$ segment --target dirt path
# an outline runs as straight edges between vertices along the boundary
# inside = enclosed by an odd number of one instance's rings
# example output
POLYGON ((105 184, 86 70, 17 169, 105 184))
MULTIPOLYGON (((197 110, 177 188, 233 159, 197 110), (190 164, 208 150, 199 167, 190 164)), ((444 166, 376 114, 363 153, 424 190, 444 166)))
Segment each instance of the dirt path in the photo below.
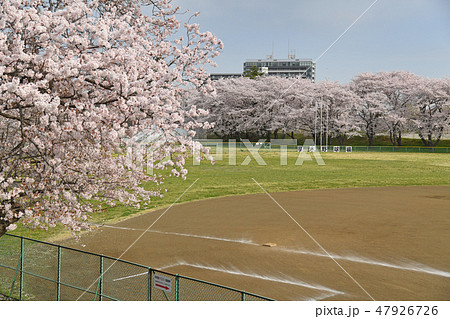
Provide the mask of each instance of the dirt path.
MULTIPOLYGON (((142 264, 252 292, 279 300, 370 300, 359 284, 376 300, 450 300, 450 186, 427 186, 423 187, 394 187, 303 191, 272 194, 282 207, 328 252, 326 253, 265 194, 251 195, 205 200, 173 206, 122 258, 142 264), (276 247, 264 247, 263 243, 275 243, 276 247), (349 273, 343 272, 338 263, 349 273)), ((150 225, 162 214, 160 210, 115 224, 117 228, 103 227, 71 246, 111 256, 117 257, 150 225)))

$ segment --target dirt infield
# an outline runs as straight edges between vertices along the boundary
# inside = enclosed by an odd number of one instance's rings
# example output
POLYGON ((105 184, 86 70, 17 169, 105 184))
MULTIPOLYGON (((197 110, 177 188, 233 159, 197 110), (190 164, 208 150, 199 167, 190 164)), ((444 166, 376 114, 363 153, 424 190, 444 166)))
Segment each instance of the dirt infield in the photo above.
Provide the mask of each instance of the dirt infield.
MULTIPOLYGON (((279 300, 368 300, 370 295, 377 300, 450 300, 450 186, 434 186, 412 187, 394 187, 303 191, 270 194, 303 227, 304 231, 266 194, 250 195, 212 199, 177 205, 171 208, 122 258, 152 267, 241 289, 279 300), (270 242, 272 247, 262 245, 270 242), (327 251, 322 250, 317 243, 327 251)), ((117 257, 165 211, 159 210, 124 221, 108 227, 103 227, 83 237, 80 242, 70 244, 74 247, 117 257)))

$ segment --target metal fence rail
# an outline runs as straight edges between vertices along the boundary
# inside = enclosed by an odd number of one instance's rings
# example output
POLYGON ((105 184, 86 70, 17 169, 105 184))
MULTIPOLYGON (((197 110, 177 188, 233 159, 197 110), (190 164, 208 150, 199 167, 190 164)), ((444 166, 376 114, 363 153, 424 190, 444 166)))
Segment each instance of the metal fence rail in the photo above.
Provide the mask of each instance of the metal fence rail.
POLYGON ((403 146, 397 147, 399 146, 353 146, 353 151, 360 152, 396 152, 419 153, 450 153, 450 148, 442 147, 419 147, 403 146))
POLYGON ((362 152, 384 152, 407 153, 450 153, 450 148, 442 147, 428 147, 406 146, 324 146, 317 145, 316 147, 319 152, 323 152, 326 148, 326 152, 362 152))
MULTIPOLYGON (((352 152, 392 152, 415 153, 450 153, 450 148, 446 147, 436 147, 414 146, 355 146, 347 145, 349 146, 325 145, 316 145, 316 150, 320 152, 331 152, 347 152, 347 148, 350 147, 352 152), (334 149, 338 147, 338 150, 334 149)), ((220 152, 227 153, 231 151, 247 151, 247 146, 241 142, 230 143, 226 142, 206 142, 202 140, 202 144, 207 147, 211 147, 213 151, 217 151, 220 147, 220 152)), ((280 145, 274 145, 270 143, 256 143, 252 142, 251 146, 259 151, 280 151, 281 149, 280 145)), ((297 151, 301 150, 308 151, 308 146, 296 145, 286 145, 282 147, 288 151, 297 151)))
POLYGON ((158 270, 131 262, 75 249, 9 234, 5 234, 0 240, 0 293, 18 300, 48 300, 52 301, 89 300, 106 300, 115 301, 119 300, 140 301, 237 301, 249 300, 260 301, 272 299, 220 285, 158 270))

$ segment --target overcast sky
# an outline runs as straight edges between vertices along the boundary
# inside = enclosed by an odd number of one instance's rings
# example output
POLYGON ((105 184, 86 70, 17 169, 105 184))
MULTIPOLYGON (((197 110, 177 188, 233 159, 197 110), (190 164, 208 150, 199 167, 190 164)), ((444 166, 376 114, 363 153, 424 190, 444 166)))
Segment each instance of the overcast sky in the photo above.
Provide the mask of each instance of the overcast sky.
MULTIPOLYGON (((223 52, 216 60, 218 67, 208 69, 213 73, 230 72, 237 73, 242 72, 242 64, 247 59, 263 58, 272 53, 272 42, 275 58, 287 58, 289 48, 294 51, 298 58, 310 58, 315 60, 376 0, 177 0, 173 2, 192 12, 200 11, 200 15, 195 20, 203 31, 210 31, 217 35, 225 44, 223 52)), ((449 76, 450 72, 450 0, 378 0, 368 12, 326 53, 317 62, 316 77, 318 81, 326 79, 347 82, 358 73, 366 71, 372 72, 396 70, 404 70, 432 78, 449 76)), ((181 20, 187 19, 189 15, 182 15, 181 20)))

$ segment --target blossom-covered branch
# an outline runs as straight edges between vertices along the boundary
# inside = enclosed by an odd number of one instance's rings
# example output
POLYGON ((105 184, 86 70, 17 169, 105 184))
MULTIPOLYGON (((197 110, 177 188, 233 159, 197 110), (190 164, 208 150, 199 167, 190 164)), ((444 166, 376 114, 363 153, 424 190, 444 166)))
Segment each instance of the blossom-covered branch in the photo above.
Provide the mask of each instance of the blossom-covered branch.
POLYGON ((211 63, 222 47, 222 42, 209 32, 202 33, 198 26, 181 26, 175 15, 180 8, 172 8, 170 0, 139 1, 67 0, 4 0, 0 8, 0 236, 7 230, 12 230, 19 219, 32 226, 45 228, 60 223, 76 232, 83 227, 88 216, 95 209, 92 200, 113 205, 117 202, 138 207, 160 193, 139 186, 145 181, 159 181, 158 175, 149 175, 124 156, 123 143, 145 129, 151 130, 165 137, 152 145, 153 161, 157 162, 168 156, 174 160, 164 162, 160 169, 171 165, 175 175, 186 176, 184 161, 191 151, 200 147, 192 140, 195 129, 202 126, 202 122, 193 120, 181 106, 181 97, 185 88, 191 86, 209 95, 213 90, 201 65, 211 63), (184 43, 175 35, 185 27, 192 36, 189 43, 184 43), (143 15, 141 5, 152 6, 153 16, 143 15))

